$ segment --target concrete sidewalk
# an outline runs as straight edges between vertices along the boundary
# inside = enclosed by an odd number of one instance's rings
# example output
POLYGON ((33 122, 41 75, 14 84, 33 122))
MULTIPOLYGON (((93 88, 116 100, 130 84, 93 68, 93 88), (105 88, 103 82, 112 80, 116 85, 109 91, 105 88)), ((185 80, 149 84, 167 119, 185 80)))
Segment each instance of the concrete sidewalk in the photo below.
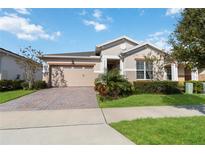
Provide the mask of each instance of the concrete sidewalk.
POLYGON ((151 118, 168 117, 172 117, 191 116, 200 116, 205 115, 205 105, 196 105, 190 106, 192 105, 188 105, 186 106, 156 106, 138 107, 134 107, 110 108, 106 108, 102 109, 103 112, 107 123, 116 122, 124 120, 132 120, 142 118, 151 118))
POLYGON ((42 127, 57 126, 82 125, 97 124, 101 124, 105 123, 105 121, 102 114, 101 109, 97 108, 98 109, 80 109, 60 110, 52 110, 32 111, 16 111, 0 112, 0 129, 8 129, 29 128, 42 127))
POLYGON ((123 120, 131 120, 139 118, 145 118, 150 117, 154 118, 161 117, 168 117, 191 116, 198 116, 205 115, 205 105, 199 106, 176 106, 140 107, 118 108, 106 108, 102 110, 98 108, 94 109, 81 109, 59 110, 26 111, 22 111, 0 112, 0 144, 113 144, 111 145, 120 144, 134 144, 118 132, 109 126, 107 123, 116 122, 123 120))
POLYGON ((118 132, 105 123, 105 121, 101 109, 97 109, 81 109, 59 110, 31 111, 20 111, 4 112, 0 112, 0 144, 86 144, 99 144, 103 145, 108 144, 117 145, 134 144, 118 132))
POLYGON ((24 144, 28 145, 33 144, 41 144, 45 145, 49 144, 62 145, 68 144, 73 145, 127 145, 134 144, 118 132, 106 124, 96 124, 94 125, 84 125, 70 126, 48 127, 37 128, 21 129, 4 130, 0 130, 0 144, 10 144, 24 144))

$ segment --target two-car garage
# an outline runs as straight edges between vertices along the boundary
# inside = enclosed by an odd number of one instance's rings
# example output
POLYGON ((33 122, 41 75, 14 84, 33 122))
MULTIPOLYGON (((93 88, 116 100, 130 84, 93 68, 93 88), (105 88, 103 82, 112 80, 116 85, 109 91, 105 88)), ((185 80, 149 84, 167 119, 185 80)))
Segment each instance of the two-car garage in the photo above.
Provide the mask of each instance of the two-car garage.
POLYGON ((79 52, 77 53, 53 54, 45 55, 41 58, 46 62, 47 67, 44 72, 46 72, 44 76, 44 80, 48 82, 50 86, 55 87, 61 87, 82 86, 94 86, 94 82, 97 77, 98 77, 101 64, 100 56, 96 56, 95 52, 79 52))
POLYGON ((94 80, 97 78, 98 74, 94 73, 94 66, 52 66, 52 72, 51 79, 53 88, 54 87, 72 86, 94 86, 94 80))

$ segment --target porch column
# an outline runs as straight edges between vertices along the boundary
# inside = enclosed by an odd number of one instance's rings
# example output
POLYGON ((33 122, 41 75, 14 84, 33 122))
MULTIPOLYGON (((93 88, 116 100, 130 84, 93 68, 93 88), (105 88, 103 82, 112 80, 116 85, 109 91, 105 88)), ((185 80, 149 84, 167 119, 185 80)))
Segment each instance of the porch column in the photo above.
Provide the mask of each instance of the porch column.
POLYGON ((171 69, 172 81, 178 81, 178 67, 176 63, 172 63, 171 65, 171 69))
POLYGON ((120 59, 120 74, 123 75, 124 75, 124 65, 123 67, 124 63, 124 60, 122 59, 120 59))
POLYGON ((105 73, 105 72, 107 69, 107 58, 102 56, 101 60, 102 58, 101 65, 101 72, 104 73, 105 73))
POLYGON ((191 80, 198 81, 198 70, 199 69, 195 68, 191 70, 191 80))
POLYGON ((163 80, 167 80, 167 72, 165 68, 164 69, 163 80))

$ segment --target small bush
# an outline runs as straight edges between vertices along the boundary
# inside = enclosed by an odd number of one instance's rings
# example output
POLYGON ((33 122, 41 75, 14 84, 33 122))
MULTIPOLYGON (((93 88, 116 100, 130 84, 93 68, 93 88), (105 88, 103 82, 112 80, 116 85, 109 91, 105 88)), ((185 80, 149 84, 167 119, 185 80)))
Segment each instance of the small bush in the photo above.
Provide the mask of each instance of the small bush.
POLYGON ((125 79, 122 75, 120 75, 119 71, 116 69, 114 69, 104 74, 99 76, 95 81, 95 90, 98 91, 98 92, 102 100, 102 96, 104 98, 110 98, 114 99, 123 96, 127 96, 132 94, 133 92, 133 88, 132 84, 125 79))
POLYGON ((22 80, 16 80, 12 81, 13 83, 12 82, 13 86, 13 89, 16 89, 14 90, 18 89, 22 89, 21 83, 25 82, 22 80))
POLYGON ((6 91, 19 89, 23 88, 21 86, 21 83, 24 81, 20 80, 0 80, 0 91, 6 91))
MULTIPOLYGON (((8 91, 13 90, 22 89, 26 90, 29 89, 29 83, 27 82, 22 81, 24 80, 0 80, 0 91, 8 91)), ((45 81, 44 81, 38 80, 40 81, 35 81, 32 89, 43 89, 47 87, 47 85, 45 81)))
POLYGON ((181 92, 185 92, 185 82, 183 81, 179 81, 178 84, 178 88, 179 88, 181 92))
POLYGON ((194 93, 202 93, 203 91, 203 84, 201 84, 205 81, 188 81, 185 83, 193 83, 193 89, 194 93))
POLYGON ((29 88, 29 83, 27 82, 23 82, 22 84, 21 82, 21 86, 24 90, 28 90, 29 88))
POLYGON ((147 93, 164 94, 174 94, 181 93, 181 92, 178 86, 178 82, 172 81, 135 81, 134 84, 135 89, 136 93, 147 93))
POLYGON ((44 89, 48 86, 47 85, 45 81, 37 80, 39 81, 35 81, 33 87, 35 89, 44 89))
POLYGON ((12 89, 13 85, 12 87, 12 81, 10 80, 0 80, 0 91, 6 91, 12 89))

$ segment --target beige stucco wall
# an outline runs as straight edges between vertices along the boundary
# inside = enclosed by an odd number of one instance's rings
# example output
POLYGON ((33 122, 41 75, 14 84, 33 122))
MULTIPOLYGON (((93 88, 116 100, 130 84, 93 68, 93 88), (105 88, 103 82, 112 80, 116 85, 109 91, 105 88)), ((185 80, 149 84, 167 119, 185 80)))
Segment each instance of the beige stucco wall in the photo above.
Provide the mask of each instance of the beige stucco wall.
MULTIPOLYGON (((143 61, 144 57, 145 56, 146 56, 151 53, 151 55, 153 55, 157 57, 159 57, 161 53, 158 51, 154 49, 148 47, 146 48, 141 50, 129 55, 130 56, 125 57, 124 60, 124 74, 128 79, 130 81, 135 81, 136 79, 136 59, 142 59, 143 61)), ((159 69, 154 66, 157 66, 153 64, 154 70, 155 70, 159 69)), ((159 78, 163 79, 163 75, 159 78)), ((155 74, 154 72, 153 75, 155 74)))
MULTIPOLYGON (((17 75, 18 74, 19 74, 21 79, 23 80, 25 79, 24 70, 18 63, 17 65, 16 59, 15 57, 8 55, 1 55, 1 79, 14 80, 16 79, 17 75)), ((42 70, 38 71, 35 75, 35 80, 42 80, 42 70)))
POLYGON ((66 65, 64 66, 69 65, 93 65, 94 67, 94 72, 99 72, 100 70, 100 61, 101 63, 100 59, 79 59, 81 58, 77 59, 66 58, 62 59, 54 58, 51 58, 43 60, 48 64, 51 65, 66 65))
POLYGON ((178 81, 185 81, 185 67, 182 65, 178 65, 178 81))
MULTIPOLYGON (((121 49, 121 45, 124 44, 126 46, 126 50, 134 47, 135 45, 134 44, 129 42, 130 41, 123 41, 125 42, 117 43, 116 44, 116 45, 109 48, 101 51, 101 55, 117 55, 117 56, 121 53, 125 51, 121 49)), ((113 42, 112 46, 114 44, 113 42)))
POLYGON ((201 81, 205 81, 205 69, 199 69, 198 71, 199 75, 198 73, 199 77, 200 82, 201 81))

